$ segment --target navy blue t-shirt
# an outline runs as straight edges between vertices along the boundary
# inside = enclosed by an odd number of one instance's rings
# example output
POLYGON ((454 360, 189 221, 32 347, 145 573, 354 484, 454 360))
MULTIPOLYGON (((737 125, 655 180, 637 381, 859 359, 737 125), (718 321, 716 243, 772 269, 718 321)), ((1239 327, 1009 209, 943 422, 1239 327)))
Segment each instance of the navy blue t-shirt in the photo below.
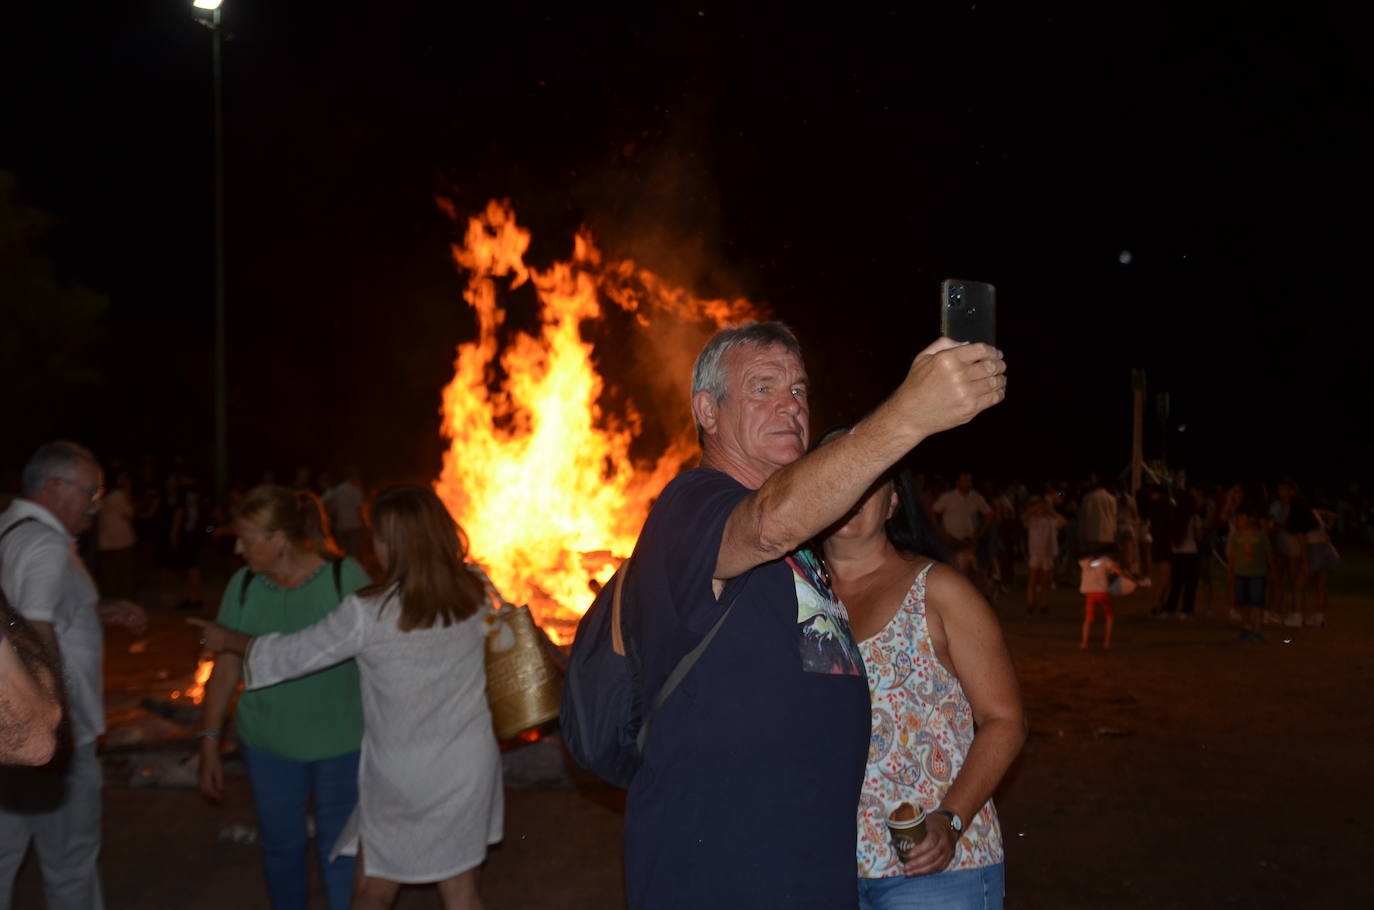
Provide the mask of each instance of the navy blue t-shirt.
POLYGON ((738 602, 707 650, 656 716, 627 803, 625 854, 628 901, 635 910, 718 910, 779 907, 836 910, 857 906, 856 862, 857 812, 869 743, 869 695, 859 653, 843 611, 811 563, 801 556, 767 563, 730 582, 718 603, 711 586, 726 519, 749 490, 722 472, 700 468, 681 475, 665 488, 642 530, 627 587, 626 627, 642 658, 645 698, 656 692, 679 659, 699 642, 737 592, 738 602))

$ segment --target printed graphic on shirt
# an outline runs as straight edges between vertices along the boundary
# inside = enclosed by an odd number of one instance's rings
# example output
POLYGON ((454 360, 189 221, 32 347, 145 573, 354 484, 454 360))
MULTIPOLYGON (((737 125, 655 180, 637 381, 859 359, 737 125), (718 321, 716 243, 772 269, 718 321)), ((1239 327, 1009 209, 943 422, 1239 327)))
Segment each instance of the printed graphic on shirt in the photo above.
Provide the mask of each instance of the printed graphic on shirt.
POLYGON ((803 551, 786 559, 793 571, 798 608, 798 626, 800 637, 800 654, 804 671, 826 674, 864 676, 863 662, 844 607, 834 595, 824 571, 813 554, 803 551))

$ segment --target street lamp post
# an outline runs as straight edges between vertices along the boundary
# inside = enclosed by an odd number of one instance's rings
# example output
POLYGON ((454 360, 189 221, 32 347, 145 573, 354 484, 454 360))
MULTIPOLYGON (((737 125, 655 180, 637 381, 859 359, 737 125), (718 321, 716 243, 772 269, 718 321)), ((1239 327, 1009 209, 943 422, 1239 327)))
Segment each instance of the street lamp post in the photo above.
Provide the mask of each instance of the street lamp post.
POLYGON ((227 488, 228 470, 227 437, 227 356, 225 302, 223 154, 221 0, 193 0, 193 7, 209 12, 208 21, 203 19, 212 32, 213 124, 214 266, 214 483, 217 502, 223 504, 227 488))

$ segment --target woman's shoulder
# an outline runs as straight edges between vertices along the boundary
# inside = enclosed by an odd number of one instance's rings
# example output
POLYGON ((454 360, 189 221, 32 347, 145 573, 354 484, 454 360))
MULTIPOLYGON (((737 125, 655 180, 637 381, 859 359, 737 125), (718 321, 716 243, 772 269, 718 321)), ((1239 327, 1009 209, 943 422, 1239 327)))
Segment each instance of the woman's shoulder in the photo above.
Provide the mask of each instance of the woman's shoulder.
POLYGON ((940 612, 944 608, 956 608, 961 604, 970 600, 985 602, 983 596, 965 574, 954 567, 937 561, 932 561, 925 573, 926 606, 928 611, 940 612))
POLYGON ((346 595, 340 603, 348 603, 364 610, 379 610, 387 605, 388 601, 398 600, 395 584, 389 585, 374 585, 370 584, 346 595))
POLYGON ((366 569, 353 556, 344 556, 338 560, 341 584, 345 592, 351 592, 370 584, 372 580, 366 569))
POLYGON ((954 567, 936 560, 921 557, 924 564, 918 570, 918 574, 924 573, 928 590, 932 585, 938 588, 943 588, 953 585, 968 584, 966 576, 954 567))

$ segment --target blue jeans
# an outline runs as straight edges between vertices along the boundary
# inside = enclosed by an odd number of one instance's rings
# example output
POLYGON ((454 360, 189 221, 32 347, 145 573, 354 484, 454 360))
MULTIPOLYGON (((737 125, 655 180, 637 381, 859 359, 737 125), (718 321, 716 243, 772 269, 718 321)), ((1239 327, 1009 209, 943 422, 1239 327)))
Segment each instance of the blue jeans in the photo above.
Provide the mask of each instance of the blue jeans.
POLYGON ((1263 607, 1265 603, 1265 588, 1266 578, 1260 577, 1236 576, 1234 581, 1235 603, 1237 607, 1251 606, 1256 607, 1263 607))
POLYGON ((1004 894, 1004 865, 997 865, 911 877, 859 878, 858 885, 860 910, 1002 910, 1004 894))
POLYGON ((273 910, 304 910, 307 906, 307 800, 313 793, 316 850, 330 910, 348 910, 356 858, 342 856, 330 863, 328 856, 357 803, 359 752, 313 762, 297 762, 245 745, 241 745, 256 804, 263 866, 273 910))

